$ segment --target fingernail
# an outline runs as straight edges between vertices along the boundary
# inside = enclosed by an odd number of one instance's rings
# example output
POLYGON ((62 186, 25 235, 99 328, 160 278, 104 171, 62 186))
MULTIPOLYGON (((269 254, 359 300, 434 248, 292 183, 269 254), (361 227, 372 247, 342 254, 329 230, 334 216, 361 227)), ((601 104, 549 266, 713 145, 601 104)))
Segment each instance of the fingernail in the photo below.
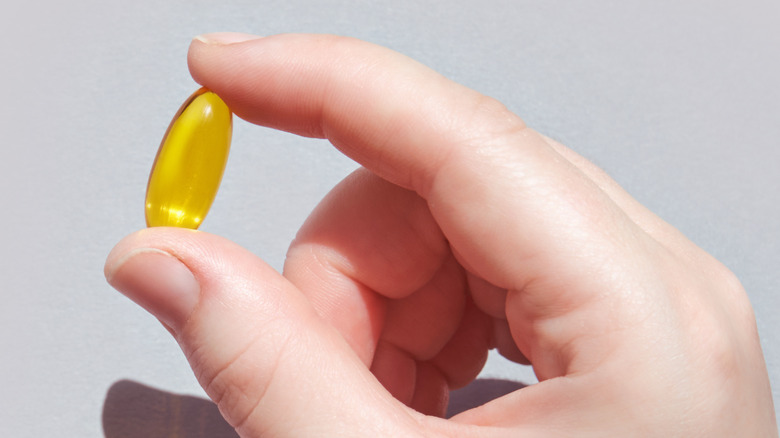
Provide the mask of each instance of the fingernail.
POLYGON ((221 32, 219 33, 210 33, 197 36, 194 39, 206 44, 215 45, 228 45, 263 38, 260 36, 242 33, 221 32))
POLYGON ((164 251, 154 248, 136 248, 119 259, 113 266, 106 268, 106 280, 116 289, 151 313, 175 332, 179 330, 187 320, 198 302, 200 291, 200 286, 192 273, 179 259, 164 251))

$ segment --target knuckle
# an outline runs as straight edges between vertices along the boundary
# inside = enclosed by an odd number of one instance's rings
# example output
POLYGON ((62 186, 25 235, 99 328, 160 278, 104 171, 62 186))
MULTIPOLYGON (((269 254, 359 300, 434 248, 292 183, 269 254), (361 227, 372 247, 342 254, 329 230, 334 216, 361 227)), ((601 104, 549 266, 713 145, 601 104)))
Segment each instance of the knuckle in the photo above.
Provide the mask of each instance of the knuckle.
POLYGON ((508 109, 503 103, 496 99, 485 95, 479 95, 474 98, 469 115, 471 122, 468 126, 478 127, 480 132, 473 133, 480 141, 503 140, 526 130, 527 126, 522 119, 508 109))

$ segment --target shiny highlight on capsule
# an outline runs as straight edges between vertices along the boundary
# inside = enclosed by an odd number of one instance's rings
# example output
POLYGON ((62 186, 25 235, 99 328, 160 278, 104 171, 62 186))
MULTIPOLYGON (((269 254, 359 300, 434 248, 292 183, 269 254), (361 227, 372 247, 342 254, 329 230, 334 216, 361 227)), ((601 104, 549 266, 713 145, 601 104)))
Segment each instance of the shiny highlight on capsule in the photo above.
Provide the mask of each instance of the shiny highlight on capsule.
POLYGON ((216 196, 228 158, 232 133, 232 113, 222 99, 206 88, 201 88, 190 96, 180 108, 172 120, 160 145, 150 174, 146 193, 145 212, 147 226, 170 226, 197 229, 207 214, 216 196))

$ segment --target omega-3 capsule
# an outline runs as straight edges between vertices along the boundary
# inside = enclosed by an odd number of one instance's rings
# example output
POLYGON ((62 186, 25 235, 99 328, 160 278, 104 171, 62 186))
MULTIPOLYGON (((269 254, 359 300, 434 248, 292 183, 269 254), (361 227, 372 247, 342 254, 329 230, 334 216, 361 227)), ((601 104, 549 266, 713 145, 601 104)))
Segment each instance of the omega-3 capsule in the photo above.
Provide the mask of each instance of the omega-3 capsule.
POLYGON ((201 88, 188 98, 173 118, 161 143, 150 174, 146 195, 145 213, 147 226, 171 226, 197 229, 209 210, 218 190, 228 157, 232 132, 232 113, 224 102, 214 93, 205 88, 201 88))

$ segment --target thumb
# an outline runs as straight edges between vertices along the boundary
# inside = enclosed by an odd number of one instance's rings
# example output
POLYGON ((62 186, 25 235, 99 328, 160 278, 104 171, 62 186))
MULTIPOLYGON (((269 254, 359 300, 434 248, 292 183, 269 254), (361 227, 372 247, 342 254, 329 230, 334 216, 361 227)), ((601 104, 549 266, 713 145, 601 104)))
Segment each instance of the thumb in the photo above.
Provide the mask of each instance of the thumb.
POLYGON ((229 423, 243 436, 346 436, 345 432, 362 436, 368 431, 405 436, 415 436, 415 414, 393 399, 380 385, 337 332, 319 317, 304 297, 293 285, 254 255, 229 241, 203 232, 168 228, 149 228, 126 237, 110 252, 105 268, 106 278, 111 285, 148 310, 167 326, 179 343, 200 383, 229 423))

